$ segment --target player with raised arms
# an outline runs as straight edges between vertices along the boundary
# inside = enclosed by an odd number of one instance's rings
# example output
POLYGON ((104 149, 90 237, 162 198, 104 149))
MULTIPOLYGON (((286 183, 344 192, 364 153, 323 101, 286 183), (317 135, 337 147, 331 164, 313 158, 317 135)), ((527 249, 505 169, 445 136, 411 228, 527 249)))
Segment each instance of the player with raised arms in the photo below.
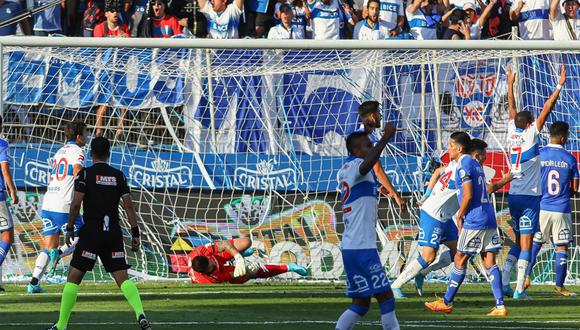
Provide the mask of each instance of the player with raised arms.
POLYGON ((378 211, 376 181, 372 171, 389 139, 394 136, 396 129, 391 123, 385 127, 383 135, 374 145, 366 132, 353 132, 346 138, 346 147, 349 154, 347 161, 339 171, 338 175, 342 193, 342 204, 344 227, 341 243, 342 256, 346 275, 347 295, 352 298, 352 304, 339 318, 336 325, 336 330, 343 330, 352 329, 358 320, 368 312, 370 305, 371 297, 375 296, 380 306, 382 329, 400 329, 395 313, 395 301, 383 266, 380 260, 376 245, 376 225, 378 218, 378 211))
POLYGON ((504 294, 511 296, 515 299, 526 299, 530 298, 524 293, 526 279, 531 258, 532 243, 534 234, 540 231, 539 224, 539 217, 540 201, 542 193, 541 182, 541 172, 539 154, 538 137, 559 96, 562 87, 566 80, 566 71, 562 65, 558 86, 545 103, 537 119, 533 115, 531 111, 523 111, 517 112, 514 93, 515 74, 508 65, 508 97, 509 115, 507 144, 509 148, 511 164, 511 171, 515 177, 511 183, 508 198, 509 211, 512 218, 512 224, 516 237, 516 244, 510 249, 504 265, 502 273, 504 294), (517 260, 517 281, 515 292, 509 285, 512 269, 517 260))
POLYGON ((471 140, 468 134, 464 132, 456 132, 451 135, 448 150, 450 159, 457 161, 455 180, 459 193, 458 197, 460 206, 457 215, 457 223, 459 234, 457 251, 446 294, 443 298, 430 302, 425 302, 426 307, 431 310, 449 313, 453 311, 453 300, 466 275, 468 261, 471 256, 480 253, 490 281, 496 305, 488 315, 493 316, 507 316, 507 310, 504 305, 501 284, 501 274, 496 264, 495 259, 497 253, 501 247, 501 242, 497 228, 497 224, 494 210, 489 201, 488 189, 483 169, 477 160, 470 155, 471 140))
MULTIPOLYGON (((379 102, 372 100, 370 101, 366 101, 361 104, 358 109, 358 115, 362 122, 362 126, 356 131, 363 132, 369 135, 369 137, 374 144, 379 140, 375 135, 376 130, 381 128, 382 117, 380 111, 379 102)), ((406 209, 406 204, 393 186, 383 168, 380 158, 373 166, 373 171, 381 185, 380 191, 382 194, 393 198, 403 213, 406 209)))
POLYGON ((228 282, 234 284, 241 284, 246 282, 251 279, 262 278, 268 278, 289 272, 293 272, 305 277, 307 274, 307 269, 296 264, 271 264, 259 265, 256 263, 245 261, 244 256, 252 255, 251 241, 248 237, 229 240, 219 241, 199 246, 189 253, 190 270, 189 274, 192 283, 203 284, 215 284, 228 282), (234 258, 234 266, 226 264, 234 258))
POLYGON ((5 291, 2 287, 2 265, 10 250, 11 245, 14 240, 13 220, 6 201, 7 198, 6 187, 8 187, 12 204, 14 205, 18 204, 17 190, 12 179, 10 167, 11 159, 9 153, 9 143, 4 139, 0 137, 0 166, 1 170, 0 175, 0 292, 5 291))
POLYGON ((556 252, 555 261, 555 293, 564 296, 575 296, 576 294, 563 287, 567 272, 568 246, 572 242, 571 197, 578 192, 580 179, 577 161, 573 155, 564 149, 566 143, 569 137, 569 125, 561 121, 556 121, 550 127, 550 143, 540 150, 540 154, 542 181, 542 195, 540 207, 540 231, 535 234, 532 252, 532 261, 530 265, 530 271, 535 263, 537 255, 544 243, 550 239, 555 246, 556 252))
MULTIPOLYGON (((36 261, 31 280, 27 288, 27 293, 43 293, 44 291, 40 286, 39 282, 45 272, 48 265, 54 270, 59 259, 64 256, 71 254, 74 250, 74 244, 70 245, 65 244, 59 248, 60 240, 60 234, 66 232, 69 211, 74 192, 74 179, 84 167, 85 157, 82 147, 86 144, 88 133, 86 124, 81 122, 72 122, 67 124, 64 130, 66 144, 58 150, 51 160, 51 172, 48 187, 42 203, 41 214, 43 225, 44 248, 39 254, 36 261)), ((74 231, 79 230, 83 223, 80 214, 75 221, 74 231)))

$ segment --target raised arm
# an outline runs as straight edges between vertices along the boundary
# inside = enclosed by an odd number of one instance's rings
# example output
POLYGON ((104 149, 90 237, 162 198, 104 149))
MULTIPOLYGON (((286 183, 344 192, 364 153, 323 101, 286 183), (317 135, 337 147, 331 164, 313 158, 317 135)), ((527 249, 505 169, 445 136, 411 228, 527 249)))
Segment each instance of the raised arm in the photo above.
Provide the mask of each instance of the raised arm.
POLYGON ((513 120, 517 114, 517 110, 515 101, 514 90, 515 77, 515 73, 513 73, 510 65, 506 66, 507 74, 508 94, 508 98, 509 120, 513 120))
POLYGON ((420 8, 423 1, 426 1, 424 0, 413 0, 413 2, 407 7, 407 11, 412 14, 413 14, 420 8))
POLYGON ((204 9, 207 3, 207 0, 197 0, 198 6, 199 9, 202 10, 204 9))
POLYGON ((558 16, 560 8, 560 0, 552 0, 551 4, 550 5, 550 9, 549 16, 550 20, 555 20, 558 16))
POLYGON ((391 124, 387 124, 384 131, 383 135, 379 141, 375 145, 364 159, 362 163, 359 168, 359 173, 364 176, 370 172, 377 161, 378 161, 383 150, 386 146, 389 139, 393 137, 396 131, 396 127, 391 124))
MULTIPOLYGON (((486 6, 478 20, 477 23, 481 29, 482 28, 483 28, 493 8, 497 2, 497 0, 490 0, 489 4, 486 6)), ((480 5, 482 9, 484 7, 480 5)), ((481 0, 479 0, 481 3, 482 4, 481 0)))
POLYGON ((524 0, 517 1, 517 0, 516 1, 517 3, 516 8, 515 6, 514 10, 510 11, 510 20, 518 22, 520 14, 523 8, 526 4, 524 0))
POLYGON ((566 81, 566 73, 565 66, 562 64, 560 78, 557 87, 545 103, 541 112, 536 120, 536 124, 538 131, 541 131, 546 121, 548 116, 551 112, 559 96, 562 87, 566 81))
POLYGON ((234 2, 236 6, 239 10, 243 10, 244 2, 244 0, 234 0, 234 2))

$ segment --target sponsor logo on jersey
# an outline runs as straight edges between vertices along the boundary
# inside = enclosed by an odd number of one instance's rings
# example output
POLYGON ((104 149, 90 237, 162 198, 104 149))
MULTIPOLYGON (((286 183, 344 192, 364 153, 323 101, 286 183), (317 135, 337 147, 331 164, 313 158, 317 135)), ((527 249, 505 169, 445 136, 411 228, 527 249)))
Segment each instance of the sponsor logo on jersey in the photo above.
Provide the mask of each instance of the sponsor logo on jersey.
POLYGON ((171 162, 160 158, 157 158, 150 162, 150 167, 136 165, 132 165, 129 169, 129 182, 131 186, 139 188, 139 187, 158 188, 187 188, 192 186, 192 173, 190 168, 186 166, 171 167, 171 162))
POLYGON ((96 254, 90 252, 85 250, 83 250, 81 256, 85 258, 91 259, 92 260, 96 260, 96 254))
POLYGON ((117 184, 116 177, 112 176, 106 176, 96 175, 96 184, 100 185, 111 186, 116 186, 117 184))
POLYGON ((120 251, 116 252, 112 252, 112 258, 115 259, 121 259, 125 257, 125 253, 123 251, 120 251))
POLYGON ((277 170, 273 169, 277 162, 273 161, 262 161, 257 163, 255 169, 240 167, 236 168, 234 175, 234 184, 236 188, 247 188, 259 190, 271 190, 284 189, 282 190, 297 188, 298 184, 297 174, 295 170, 288 168, 277 170))

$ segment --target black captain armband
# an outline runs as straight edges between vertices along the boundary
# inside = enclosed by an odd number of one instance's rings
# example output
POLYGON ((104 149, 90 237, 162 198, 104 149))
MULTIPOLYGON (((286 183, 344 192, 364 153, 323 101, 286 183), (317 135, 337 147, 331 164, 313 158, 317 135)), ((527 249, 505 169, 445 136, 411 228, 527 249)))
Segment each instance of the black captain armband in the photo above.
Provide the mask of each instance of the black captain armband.
POLYGON ((132 233, 132 237, 134 238, 138 237, 136 238, 140 237, 140 234, 139 227, 135 226, 137 227, 132 227, 131 229, 132 233))

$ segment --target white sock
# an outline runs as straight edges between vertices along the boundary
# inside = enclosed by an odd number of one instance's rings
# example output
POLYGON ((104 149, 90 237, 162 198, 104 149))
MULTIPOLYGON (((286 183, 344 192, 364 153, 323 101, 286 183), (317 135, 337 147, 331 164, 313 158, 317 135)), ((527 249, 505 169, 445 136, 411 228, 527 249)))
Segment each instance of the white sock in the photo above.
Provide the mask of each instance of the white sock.
POLYGON ((524 291, 524 288, 525 280, 529 263, 527 260, 523 259, 519 259, 517 263, 517 278, 516 291, 520 293, 524 291))
POLYGON ((398 321, 395 314, 395 311, 392 311, 392 312, 384 314, 381 315, 381 321, 383 329, 384 330, 398 330, 400 329, 398 321))
POLYGON ((3 283, 2 276, 2 265, 0 265, 0 287, 3 283))
POLYGON ((512 271, 513 266, 515 265, 518 260, 519 259, 515 256, 510 254, 508 254, 502 270, 502 285, 505 286, 509 285, 511 277, 512 271))
POLYGON ((408 264, 407 265, 403 271, 392 284, 391 287, 397 289, 401 288, 402 286, 417 275, 423 268, 423 266, 419 263, 417 259, 414 259, 408 264))
POLYGON ((448 266, 452 263, 451 254, 449 250, 447 250, 438 255, 435 261, 428 267, 420 271, 420 275, 426 276, 431 272, 444 268, 448 266))
POLYGON ((37 258, 33 272, 33 277, 39 280, 40 281, 43 275, 50 260, 49 256, 46 250, 42 250, 39 254, 37 258))
POLYGON ((339 318, 337 322, 335 330, 351 330, 359 319, 361 318, 361 316, 353 311, 349 309, 347 309, 339 318))
POLYGON ((59 249, 61 253, 61 257, 63 257, 72 254, 74 251, 79 238, 80 237, 75 237, 71 245, 69 246, 68 246, 65 244, 59 248, 59 249))

